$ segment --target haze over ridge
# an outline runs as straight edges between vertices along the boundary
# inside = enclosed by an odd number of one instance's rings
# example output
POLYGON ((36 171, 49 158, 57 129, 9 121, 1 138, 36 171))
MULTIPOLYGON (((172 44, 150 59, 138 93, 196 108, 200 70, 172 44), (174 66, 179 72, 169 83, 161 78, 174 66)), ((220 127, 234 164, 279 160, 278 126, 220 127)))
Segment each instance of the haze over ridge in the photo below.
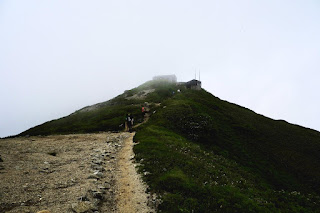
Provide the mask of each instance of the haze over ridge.
POLYGON ((139 1, 95 2, 90 4, 84 1, 55 2, 30 1, 32 2, 2 1, 0 5, 0 26, 4 33, 0 33, 0 98, 1 102, 0 137, 16 134, 41 123, 67 115, 85 106, 105 101, 143 83, 158 74, 176 74, 180 82, 194 78, 194 70, 201 70, 203 87, 216 96, 249 108, 256 112, 275 119, 281 119, 314 129, 320 130, 319 117, 319 92, 318 77, 320 48, 319 3, 315 1, 270 1, 266 2, 208 1, 193 2, 189 1, 163 1, 159 2, 139 1))

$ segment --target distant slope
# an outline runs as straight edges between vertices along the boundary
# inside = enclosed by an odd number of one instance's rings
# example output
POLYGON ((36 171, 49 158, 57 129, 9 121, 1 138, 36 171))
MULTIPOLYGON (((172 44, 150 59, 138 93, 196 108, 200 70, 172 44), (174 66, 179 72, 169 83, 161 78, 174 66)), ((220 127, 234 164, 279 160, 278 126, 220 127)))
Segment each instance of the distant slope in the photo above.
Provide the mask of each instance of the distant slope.
POLYGON ((163 212, 319 212, 320 206, 320 132, 265 117, 243 107, 222 100, 203 90, 199 91, 189 90, 173 84, 151 81, 124 93, 109 101, 84 108, 66 117, 45 123, 21 133, 20 135, 40 135, 123 130, 122 124, 126 113, 131 112, 134 116, 137 122, 142 122, 141 107, 147 101, 150 105, 150 118, 148 122, 138 127, 135 141, 139 142, 135 147, 136 159, 141 163, 140 171, 144 173, 151 190, 161 195, 163 202, 159 208, 163 212))
POLYGON ((151 108, 155 106, 151 103, 162 101, 170 96, 173 89, 174 85, 161 82, 150 81, 134 89, 126 91, 122 94, 108 101, 83 108, 65 117, 55 120, 50 121, 27 130, 19 134, 18 136, 33 135, 47 135, 56 134, 79 133, 107 131, 117 131, 125 129, 121 125, 124 123, 126 113, 130 113, 134 116, 136 123, 142 122, 141 105, 148 101, 151 105, 151 108))

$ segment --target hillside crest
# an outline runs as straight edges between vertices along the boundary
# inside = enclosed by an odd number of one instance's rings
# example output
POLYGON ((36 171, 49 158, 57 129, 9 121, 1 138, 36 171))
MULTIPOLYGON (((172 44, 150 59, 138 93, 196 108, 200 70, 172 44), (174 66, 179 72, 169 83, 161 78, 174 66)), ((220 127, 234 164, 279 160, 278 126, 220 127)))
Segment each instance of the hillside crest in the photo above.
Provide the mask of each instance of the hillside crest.
POLYGON ((163 81, 149 81, 108 101, 84 108, 66 117, 45 123, 21 133, 20 136, 27 135, 42 135, 107 131, 123 131, 124 127, 125 115, 130 112, 135 119, 136 124, 144 122, 144 116, 141 112, 141 106, 148 106, 149 121, 135 128, 137 133, 134 139, 139 144, 134 147, 137 161, 143 162, 139 168, 141 173, 146 173, 145 179, 149 185, 151 191, 161 195, 163 202, 159 208, 164 212, 178 212, 182 211, 209 212, 215 211, 228 212, 247 212, 248 208, 255 212, 283 212, 312 211, 312 209, 319 209, 320 181, 320 132, 265 117, 243 107, 221 100, 202 89, 189 89, 186 84, 163 81))

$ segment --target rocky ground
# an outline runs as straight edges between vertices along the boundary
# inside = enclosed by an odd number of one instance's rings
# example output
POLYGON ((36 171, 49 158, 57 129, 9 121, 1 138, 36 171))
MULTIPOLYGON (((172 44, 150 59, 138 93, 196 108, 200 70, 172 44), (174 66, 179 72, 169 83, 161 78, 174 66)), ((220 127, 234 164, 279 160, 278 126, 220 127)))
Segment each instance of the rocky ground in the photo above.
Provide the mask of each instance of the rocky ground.
POLYGON ((0 139, 0 212, 37 212, 43 210, 48 210, 52 213, 71 212, 142 212, 154 212, 157 202, 156 198, 146 193, 146 185, 141 181, 141 177, 137 174, 134 162, 133 144, 132 140, 134 133, 114 133, 64 135, 52 136, 23 137, 10 139, 0 139))

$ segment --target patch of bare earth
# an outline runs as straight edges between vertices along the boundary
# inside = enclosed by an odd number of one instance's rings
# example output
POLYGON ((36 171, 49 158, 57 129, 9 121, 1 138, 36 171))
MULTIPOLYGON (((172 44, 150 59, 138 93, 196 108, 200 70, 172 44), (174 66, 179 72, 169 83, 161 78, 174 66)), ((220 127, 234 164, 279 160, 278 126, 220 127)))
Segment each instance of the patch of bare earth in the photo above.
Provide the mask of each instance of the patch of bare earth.
POLYGON ((129 97, 126 97, 127 100, 131 100, 135 99, 137 100, 141 100, 147 97, 148 94, 153 92, 156 90, 154 89, 146 89, 148 90, 143 90, 138 93, 133 95, 129 97))
POLYGON ((131 211, 122 211, 122 202, 128 203, 133 202, 135 206, 131 212, 145 212, 151 211, 147 206, 145 188, 141 180, 135 172, 134 165, 129 174, 123 172, 127 169, 122 168, 132 163, 130 156, 133 156, 132 147, 132 139, 133 135, 129 133, 101 133, 97 134, 82 134, 38 137, 25 137, 0 140, 0 155, 3 162, 0 162, 0 212, 36 212, 42 210, 48 210, 52 213, 71 212, 129 212, 131 211), (125 175, 130 175, 130 179, 125 180, 125 175), (135 180, 139 180, 141 182, 136 186, 135 180), (130 193, 125 190, 130 187, 130 193), (128 144, 131 149, 128 149, 128 144), (135 193, 131 194, 133 190, 135 193))

